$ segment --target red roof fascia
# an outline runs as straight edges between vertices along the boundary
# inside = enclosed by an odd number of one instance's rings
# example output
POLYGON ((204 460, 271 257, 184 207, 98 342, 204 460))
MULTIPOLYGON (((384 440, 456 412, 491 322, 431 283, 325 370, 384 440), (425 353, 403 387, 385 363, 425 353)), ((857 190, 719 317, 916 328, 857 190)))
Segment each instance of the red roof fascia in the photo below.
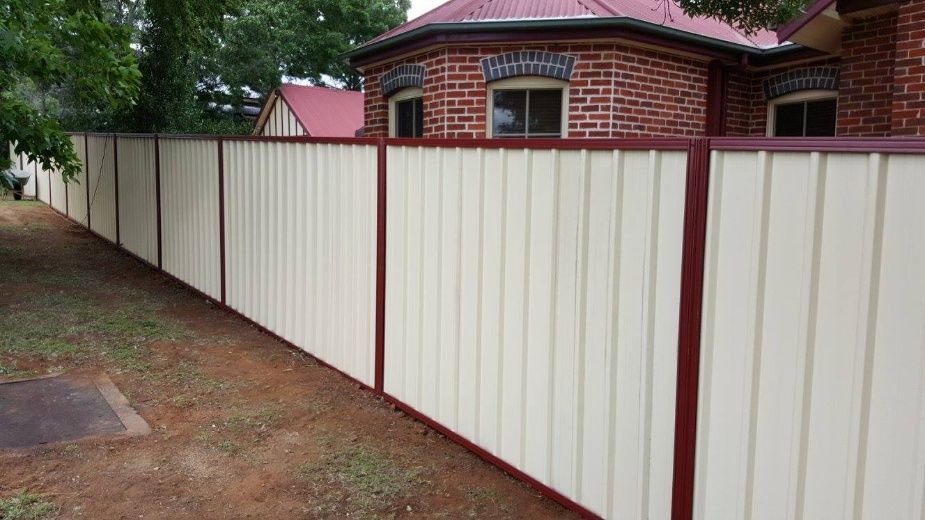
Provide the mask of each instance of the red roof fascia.
POLYGON ((797 32, 833 4, 836 0, 818 0, 813 4, 800 16, 784 25, 777 30, 778 42, 783 43, 787 41, 797 32))

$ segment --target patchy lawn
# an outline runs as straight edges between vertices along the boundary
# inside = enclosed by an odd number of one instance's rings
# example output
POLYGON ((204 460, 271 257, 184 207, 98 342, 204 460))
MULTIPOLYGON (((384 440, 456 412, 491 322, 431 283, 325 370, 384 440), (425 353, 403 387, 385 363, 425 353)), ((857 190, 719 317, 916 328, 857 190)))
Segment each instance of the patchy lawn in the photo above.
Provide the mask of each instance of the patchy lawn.
POLYGON ((106 372, 155 431, 146 437, 115 440, 97 439, 24 451, 0 451, 0 518, 346 518, 563 518, 570 513, 327 369, 252 328, 55 215, 42 205, 0 202, 0 378, 16 378, 58 372, 106 372))

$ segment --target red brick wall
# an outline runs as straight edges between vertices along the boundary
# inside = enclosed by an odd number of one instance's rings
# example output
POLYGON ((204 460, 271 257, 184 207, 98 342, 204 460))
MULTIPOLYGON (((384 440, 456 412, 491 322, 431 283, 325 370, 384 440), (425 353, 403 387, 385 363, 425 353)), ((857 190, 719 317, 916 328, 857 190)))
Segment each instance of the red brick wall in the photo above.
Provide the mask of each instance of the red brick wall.
POLYGON ((925 0, 918 0, 900 6, 897 18, 896 33, 895 68, 894 72, 896 80, 893 93, 891 131, 893 136, 925 135, 925 0))
POLYGON ((823 66, 828 67, 840 67, 840 60, 836 58, 824 58, 819 60, 767 70, 744 70, 738 69, 730 71, 727 87, 727 114, 726 125, 727 136, 741 136, 762 137, 767 135, 768 100, 764 91, 764 82, 773 77, 791 70, 823 66))
POLYGON ((379 137, 388 135, 388 100, 379 89, 379 76, 401 63, 420 63, 425 65, 424 109, 426 118, 424 136, 435 138, 481 138, 486 136, 487 91, 480 63, 481 58, 521 50, 540 50, 577 56, 577 62, 570 82, 569 101, 569 137, 605 138, 612 137, 699 136, 705 132, 707 62, 633 47, 618 43, 576 43, 571 44, 483 46, 451 47, 373 67, 366 74, 366 136, 379 137))
POLYGON ((839 93, 837 131, 837 136, 869 137, 889 136, 892 130, 891 115, 893 104, 893 85, 895 54, 895 30, 897 17, 895 12, 873 18, 857 21, 843 32, 842 45, 841 85, 839 93))

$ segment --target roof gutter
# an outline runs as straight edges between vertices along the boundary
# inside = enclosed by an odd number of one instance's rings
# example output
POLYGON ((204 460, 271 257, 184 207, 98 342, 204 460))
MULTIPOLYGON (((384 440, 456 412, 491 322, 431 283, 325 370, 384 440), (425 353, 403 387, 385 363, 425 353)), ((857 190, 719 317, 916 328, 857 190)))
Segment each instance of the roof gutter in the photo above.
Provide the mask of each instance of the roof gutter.
POLYGON ((574 37, 619 37, 706 55, 710 57, 738 61, 742 53, 758 57, 780 56, 803 49, 800 45, 793 44, 767 49, 762 49, 712 38, 626 17, 587 19, 549 19, 514 21, 442 23, 430 24, 396 36, 360 47, 343 55, 353 68, 365 66, 414 49, 416 44, 425 39, 426 45, 488 41, 522 40, 539 37, 545 39, 562 38, 561 32, 574 33, 574 37))

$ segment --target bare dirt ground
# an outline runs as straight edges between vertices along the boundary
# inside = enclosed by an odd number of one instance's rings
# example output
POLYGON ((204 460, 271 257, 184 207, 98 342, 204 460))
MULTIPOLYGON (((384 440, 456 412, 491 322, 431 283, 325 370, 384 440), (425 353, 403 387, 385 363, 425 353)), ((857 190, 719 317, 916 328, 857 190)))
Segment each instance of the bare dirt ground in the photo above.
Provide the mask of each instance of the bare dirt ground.
POLYGON ((571 513, 326 368, 269 337, 69 223, 41 204, 0 201, 0 377, 17 378, 58 371, 108 374, 154 431, 148 436, 129 439, 93 439, 26 450, 0 452, 0 518, 58 517, 76 518, 564 518, 571 513))

